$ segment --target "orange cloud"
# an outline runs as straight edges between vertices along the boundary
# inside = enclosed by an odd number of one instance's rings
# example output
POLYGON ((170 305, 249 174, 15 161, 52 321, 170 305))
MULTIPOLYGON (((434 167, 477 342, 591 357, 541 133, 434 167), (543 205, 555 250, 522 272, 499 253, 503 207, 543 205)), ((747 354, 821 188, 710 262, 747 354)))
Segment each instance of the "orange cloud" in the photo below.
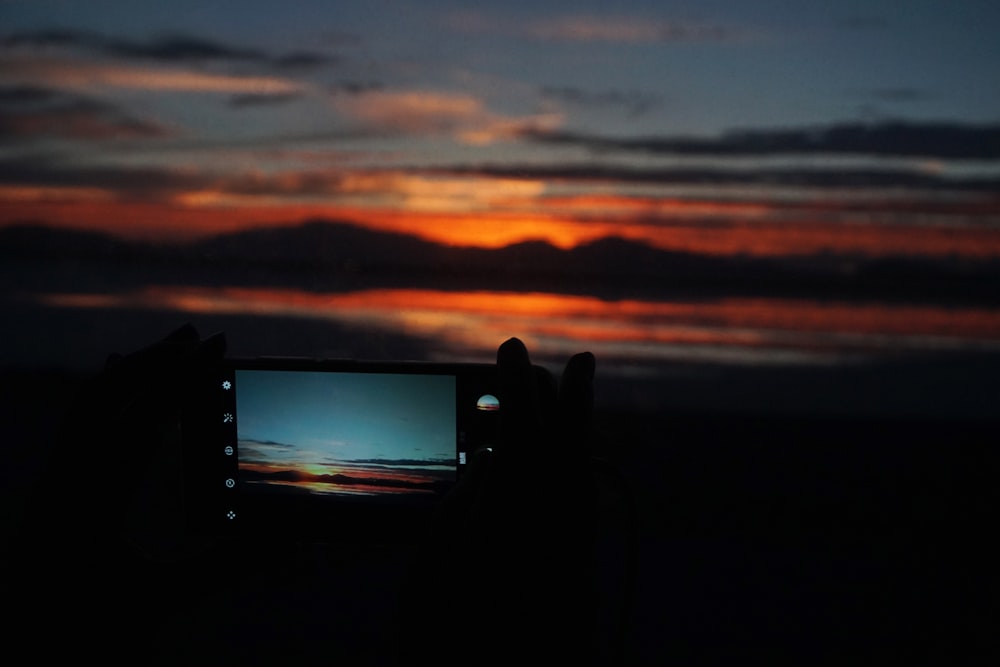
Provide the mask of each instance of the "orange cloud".
POLYGON ((686 21, 674 21, 635 16, 569 15, 523 22, 514 21, 473 11, 453 13, 447 21, 451 28, 462 32, 485 34, 503 34, 549 41, 576 42, 602 42, 632 44, 656 42, 687 41, 716 41, 733 37, 732 31, 716 25, 686 21))
POLYGON ((563 122, 561 114, 542 114, 519 117, 511 117, 491 112, 479 98, 467 94, 429 91, 385 91, 375 90, 352 95, 338 95, 333 98, 333 105, 341 112, 374 127, 409 134, 451 134, 465 143, 483 145, 519 136, 527 130, 553 130, 563 122))
POLYGON ((49 85, 83 90, 101 87, 136 89, 158 91, 238 93, 273 95, 300 92, 303 87, 300 83, 278 77, 222 75, 181 69, 127 66, 93 62, 46 59, 17 58, 0 65, 0 80, 28 84, 44 83, 49 85))
POLYGON ((372 91, 363 94, 334 97, 334 104, 339 110, 370 123, 389 128, 415 133, 449 129, 455 125, 481 117, 485 112, 482 102, 470 95, 426 92, 394 92, 372 91))

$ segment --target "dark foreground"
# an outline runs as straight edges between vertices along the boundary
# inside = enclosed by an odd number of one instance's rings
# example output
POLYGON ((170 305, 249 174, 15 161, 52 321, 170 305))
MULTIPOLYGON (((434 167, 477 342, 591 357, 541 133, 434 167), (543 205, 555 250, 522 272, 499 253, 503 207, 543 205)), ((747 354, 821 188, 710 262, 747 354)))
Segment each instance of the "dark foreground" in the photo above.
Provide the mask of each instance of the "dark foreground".
MULTIPOLYGON (((621 475, 622 486, 609 476, 597 528, 598 661, 613 664, 908 664, 931 661, 946 664, 996 664, 996 566, 988 551, 995 519, 997 421, 989 418, 795 416, 667 411, 656 414, 600 413, 599 418, 608 443, 603 456, 621 475)), ((421 531, 363 539, 298 540, 288 534, 261 535, 208 548, 182 563, 135 566, 129 555, 113 566, 74 571, 92 545, 66 544, 62 552, 30 564, 14 559, 27 488, 41 472, 47 440, 78 379, 64 374, 8 373, 3 382, 4 510, 5 559, 14 621, 7 630, 40 657, 52 652, 66 656, 93 650, 142 664, 363 664, 489 661, 491 647, 470 659, 454 654, 460 644, 444 620, 456 602, 448 591, 475 589, 476 584, 440 587, 441 595, 423 598, 422 629, 434 628, 421 639, 402 631, 409 622, 401 596, 421 531), (66 572, 87 582, 67 585, 66 572)), ((529 551, 537 536, 524 534, 524 551, 529 551)))

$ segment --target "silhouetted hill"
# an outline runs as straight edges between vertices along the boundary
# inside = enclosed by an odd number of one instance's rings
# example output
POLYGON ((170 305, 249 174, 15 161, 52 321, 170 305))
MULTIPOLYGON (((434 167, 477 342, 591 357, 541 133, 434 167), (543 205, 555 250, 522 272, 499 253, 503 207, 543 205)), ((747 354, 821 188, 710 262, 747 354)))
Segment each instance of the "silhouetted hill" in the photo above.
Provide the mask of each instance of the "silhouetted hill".
POLYGON ((341 221, 313 220, 301 225, 254 229, 186 243, 146 243, 126 241, 100 233, 22 225, 0 229, 0 256, 21 262, 71 260, 88 263, 96 271, 128 272, 127 285, 169 281, 174 284, 283 286, 329 291, 370 287, 424 287, 442 289, 531 290, 586 294, 609 298, 745 295, 892 300, 946 303, 1000 303, 1000 262, 906 257, 867 258, 856 256, 822 255, 775 258, 700 255, 667 251, 622 238, 603 238, 565 251, 542 241, 523 242, 496 249, 448 246, 405 234, 370 230, 341 221))
POLYGON ((263 228, 222 235, 191 244, 189 251, 207 260, 322 265, 341 267, 351 263, 382 267, 397 266, 403 267, 425 266, 433 262, 442 249, 440 245, 405 234, 367 230, 358 226, 345 223, 313 220, 297 226, 263 228))
POLYGON ((27 223, 0 228, 0 256, 26 258, 32 257, 45 258, 61 258, 70 257, 91 258, 124 256, 138 252, 141 246, 101 232, 77 230, 47 226, 40 223, 27 223))

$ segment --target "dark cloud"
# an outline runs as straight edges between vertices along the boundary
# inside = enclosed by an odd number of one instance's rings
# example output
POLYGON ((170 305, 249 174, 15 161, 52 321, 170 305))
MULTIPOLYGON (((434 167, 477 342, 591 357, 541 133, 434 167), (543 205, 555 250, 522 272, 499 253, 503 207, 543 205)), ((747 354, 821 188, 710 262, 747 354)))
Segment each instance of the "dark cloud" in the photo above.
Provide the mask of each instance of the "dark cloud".
POLYGON ((295 445, 269 440, 259 440, 247 438, 241 438, 238 443, 241 447, 249 445, 264 445, 268 447, 292 450, 296 449, 295 445))
POLYGON ((38 156, 34 158, 27 158, 0 160, 0 183, 7 185, 36 186, 91 187, 118 193, 124 198, 148 200, 163 200, 176 193, 192 189, 204 188, 210 184, 211 180, 202 175, 186 172, 155 168, 96 166, 73 166, 56 157, 38 156))
POLYGON ((293 101, 302 97, 301 93, 291 92, 289 93, 265 94, 247 94, 233 95, 229 101, 230 107, 239 108, 280 105, 293 101))
POLYGON ((100 49, 112 55, 133 58, 141 58, 168 61, 240 60, 251 61, 265 61, 269 57, 259 50, 233 47, 211 41, 189 36, 163 36, 144 43, 124 40, 106 40, 97 44, 100 49))
POLYGON ((160 138, 171 134, 166 128, 154 122, 135 118, 112 104, 83 95, 36 86, 21 85, 17 86, 0 86, 0 142, 6 142, 50 137, 57 138, 90 141, 114 139, 160 138))
POLYGON ((274 57, 272 63, 281 68, 296 69, 311 69, 338 62, 338 58, 312 52, 297 52, 274 57))
POLYGON ((662 98, 658 95, 636 91, 589 91, 579 88, 564 86, 546 86, 540 90, 544 97, 572 105, 593 108, 617 107, 625 109, 630 116, 637 117, 653 109, 662 103, 662 98))
POLYGON ((731 41, 742 38, 741 32, 719 24, 679 20, 665 20, 649 17, 612 14, 578 14, 548 17, 525 21, 508 19, 497 15, 472 10, 452 13, 444 21, 450 29, 471 34, 503 35, 551 42, 633 44, 685 42, 708 42, 731 41))
POLYGON ((455 459, 382 459, 370 459, 346 459, 337 463, 356 464, 362 464, 388 466, 442 466, 455 465, 455 459))
POLYGON ((333 85, 329 88, 330 94, 336 94, 359 95, 370 92, 382 90, 384 87, 382 83, 367 81, 343 81, 333 85))
POLYGON ((2 44, 6 47, 82 47, 90 46, 93 38, 91 33, 85 33, 77 30, 61 29, 49 29, 23 33, 17 33, 3 37, 2 44))
POLYGON ((746 130, 733 131, 716 138, 653 136, 623 138, 604 135, 531 129, 522 133, 524 139, 546 144, 579 146, 598 152, 617 151, 669 155, 746 156, 821 154, 940 158, 945 159, 1000 159, 1000 125, 977 125, 945 122, 931 123, 885 122, 876 124, 850 123, 808 128, 746 130))
POLYGON ((38 156, 34 158, 0 160, 0 184, 24 186, 49 186, 97 188, 115 193, 123 200, 166 201, 183 192, 208 190, 243 195, 299 195, 303 196, 336 195, 341 191, 342 181, 337 175, 324 172, 290 172, 275 174, 265 174, 253 172, 230 175, 153 167, 73 166, 55 157, 38 156))
POLYGON ((919 103, 935 99, 939 96, 930 90, 906 86, 889 86, 885 87, 849 89, 847 94, 867 102, 879 104, 885 103, 892 104, 901 104, 919 103))
POLYGON ((927 191, 978 191, 990 194, 1000 192, 1000 178, 948 178, 916 170, 896 169, 831 169, 809 168, 770 169, 678 168, 645 168, 616 165, 582 164, 555 164, 546 166, 530 165, 498 165, 450 168, 444 171, 452 175, 478 175, 516 179, 670 185, 749 185, 830 188, 902 188, 927 191))
POLYGON ((334 62, 334 58, 321 53, 303 52, 275 55, 256 49, 240 47, 189 35, 162 35, 143 41, 116 38, 89 31, 55 29, 13 34, 6 37, 0 43, 7 47, 36 48, 50 47, 83 50, 119 58, 153 60, 165 62, 181 62, 232 61, 264 64, 283 68, 294 67, 314 67, 334 62))
POLYGON ((57 91, 39 86, 21 85, 7 86, 0 87, 0 108, 6 107, 10 105, 15 105, 34 104, 47 102, 53 99, 61 93, 57 91))

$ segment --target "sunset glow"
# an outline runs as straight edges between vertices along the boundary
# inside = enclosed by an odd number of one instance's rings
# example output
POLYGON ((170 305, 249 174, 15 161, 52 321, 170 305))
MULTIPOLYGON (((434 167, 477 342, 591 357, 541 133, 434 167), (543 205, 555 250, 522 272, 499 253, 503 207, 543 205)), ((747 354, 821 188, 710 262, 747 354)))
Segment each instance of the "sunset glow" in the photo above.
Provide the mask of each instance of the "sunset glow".
POLYGON ((890 356, 899 350, 993 349, 1000 338, 996 286, 1000 270, 1000 98, 993 80, 1000 53, 991 27, 1000 15, 986 5, 941 17, 922 9, 898 24, 796 5, 776 13, 737 3, 718 3, 695 18, 669 6, 627 7, 430 6, 400 12, 312 5, 300 17, 276 8, 179 2, 168 14, 130 10, 45 12, 38 3, 5 3, 0 46, 0 235, 11 243, 11 302, 65 314, 159 312, 191 316, 304 320, 411 341, 422 354, 480 357, 508 335, 518 334, 548 354, 586 347, 616 359, 727 359, 753 363, 796 363, 890 356), (938 28, 945 23, 963 39, 949 43, 938 28))

